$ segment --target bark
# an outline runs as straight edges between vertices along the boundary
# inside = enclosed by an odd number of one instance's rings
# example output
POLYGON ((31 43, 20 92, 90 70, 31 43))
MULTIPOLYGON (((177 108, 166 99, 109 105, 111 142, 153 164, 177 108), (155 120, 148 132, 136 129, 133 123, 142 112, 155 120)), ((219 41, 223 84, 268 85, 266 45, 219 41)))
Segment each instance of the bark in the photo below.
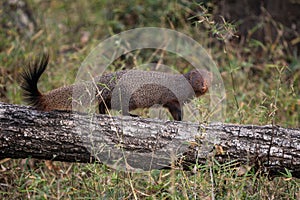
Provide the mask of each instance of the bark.
POLYGON ((29 157, 41 159, 74 162, 101 162, 115 168, 141 170, 159 169, 169 166, 172 161, 181 162, 185 164, 194 163, 204 164, 213 158, 221 163, 232 161, 249 166, 263 167, 273 172, 283 171, 288 168, 296 177, 300 177, 300 129, 289 129, 277 126, 268 125, 264 126, 227 124, 218 123, 210 124, 197 124, 188 122, 164 121, 153 119, 134 118, 125 116, 121 117, 111 117, 107 115, 90 115, 81 113, 60 111, 46 112, 34 110, 29 107, 0 103, 0 158, 25 158, 29 157))

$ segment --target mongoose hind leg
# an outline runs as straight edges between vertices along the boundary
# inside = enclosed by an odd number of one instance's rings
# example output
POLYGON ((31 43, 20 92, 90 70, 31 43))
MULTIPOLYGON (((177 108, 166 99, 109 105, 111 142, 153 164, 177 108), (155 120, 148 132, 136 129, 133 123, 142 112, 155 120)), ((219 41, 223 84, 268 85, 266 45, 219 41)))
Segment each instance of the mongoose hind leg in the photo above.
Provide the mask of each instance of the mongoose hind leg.
MULTIPOLYGON (((107 111, 111 109, 111 105, 110 101, 106 102, 103 102, 103 101, 99 104, 98 111, 99 109, 99 114, 105 114, 109 113, 107 111)), ((139 117, 138 115, 132 114, 128 112, 123 111, 123 115, 125 115, 133 117, 139 117)))
POLYGON ((133 114, 132 115, 129 111, 123 110, 122 111, 122 115, 125 116, 138 117, 139 117, 139 115, 133 114))
POLYGON ((178 121, 182 121, 182 109, 179 102, 176 100, 169 102, 163 105, 163 107, 169 108, 168 109, 169 111, 174 119, 174 120, 178 121))
POLYGON ((99 103, 99 108, 98 106, 99 114, 106 114, 107 112, 106 111, 110 109, 111 109, 111 105, 110 101, 105 102, 103 101, 99 103))

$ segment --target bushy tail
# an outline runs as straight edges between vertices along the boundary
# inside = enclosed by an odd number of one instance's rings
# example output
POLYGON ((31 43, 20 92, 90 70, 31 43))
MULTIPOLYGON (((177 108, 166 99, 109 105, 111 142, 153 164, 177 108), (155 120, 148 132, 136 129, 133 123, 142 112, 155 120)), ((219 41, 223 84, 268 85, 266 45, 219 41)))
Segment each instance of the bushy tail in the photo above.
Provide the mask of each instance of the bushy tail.
POLYGON ((28 104, 37 108, 40 109, 42 108, 42 104, 41 99, 42 95, 39 91, 37 87, 37 84, 40 77, 45 70, 48 64, 49 59, 49 55, 47 54, 43 54, 41 58, 29 63, 28 64, 22 73, 21 76, 22 82, 21 80, 21 85, 20 85, 23 91, 23 98, 28 104))

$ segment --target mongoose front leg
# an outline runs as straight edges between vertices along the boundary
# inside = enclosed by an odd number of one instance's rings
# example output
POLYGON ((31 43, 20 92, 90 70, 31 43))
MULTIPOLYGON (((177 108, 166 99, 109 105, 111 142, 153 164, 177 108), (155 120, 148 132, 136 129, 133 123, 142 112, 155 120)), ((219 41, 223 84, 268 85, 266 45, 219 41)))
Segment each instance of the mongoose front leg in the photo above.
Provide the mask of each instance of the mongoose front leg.
POLYGON ((174 119, 174 120, 181 121, 182 121, 182 109, 179 102, 176 100, 169 102, 163 105, 164 107, 168 108, 169 111, 174 119))

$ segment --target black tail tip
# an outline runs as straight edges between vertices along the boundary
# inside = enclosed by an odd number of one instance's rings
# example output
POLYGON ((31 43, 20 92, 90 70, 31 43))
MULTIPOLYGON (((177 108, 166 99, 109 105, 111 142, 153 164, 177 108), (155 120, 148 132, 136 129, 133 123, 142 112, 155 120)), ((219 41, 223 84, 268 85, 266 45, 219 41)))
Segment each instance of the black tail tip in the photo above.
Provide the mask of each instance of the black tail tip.
POLYGON ((35 107, 40 107, 41 105, 41 98, 42 94, 38 91, 37 85, 38 81, 42 74, 45 70, 48 64, 49 60, 49 54, 45 53, 43 53, 40 57, 28 62, 25 68, 21 74, 20 76, 21 80, 20 82, 20 86, 22 89, 22 94, 24 101, 31 105, 35 107))

